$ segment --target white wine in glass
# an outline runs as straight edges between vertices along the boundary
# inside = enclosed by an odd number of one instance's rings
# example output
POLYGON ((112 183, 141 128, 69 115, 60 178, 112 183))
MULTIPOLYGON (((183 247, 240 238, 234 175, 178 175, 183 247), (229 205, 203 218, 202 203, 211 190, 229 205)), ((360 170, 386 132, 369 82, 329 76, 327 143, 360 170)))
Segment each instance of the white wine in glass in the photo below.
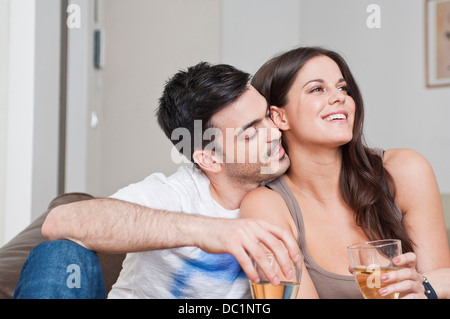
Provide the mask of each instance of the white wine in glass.
POLYGON ((295 282, 282 282, 278 285, 273 285, 269 282, 265 281, 264 282, 256 283, 251 282, 251 290, 253 299, 295 299, 297 295, 299 288, 300 284, 295 282))
POLYGON ((266 277, 266 276, 254 261, 254 265, 257 271, 260 281, 260 283, 250 282, 252 295, 253 299, 296 299, 300 285, 302 266, 302 260, 296 263, 296 262, 291 261, 292 271, 293 275, 291 279, 286 279, 272 253, 266 253, 266 257, 269 261, 272 268, 275 272, 277 277, 280 278, 280 285, 272 285, 266 277))
POLYGON ((402 253, 401 245, 401 241, 388 239, 388 240, 371 241, 347 247, 354 276, 362 294, 365 299, 399 299, 399 293, 395 293, 385 296, 381 296, 378 292, 378 290, 390 284, 381 282, 381 276, 386 273, 399 270, 400 269, 393 264, 393 259, 402 253))
POLYGON ((380 279, 383 274, 389 272, 398 270, 400 268, 392 267, 388 267, 377 269, 373 269, 361 268, 355 267, 357 268, 353 268, 353 274, 357 282, 364 299, 399 299, 399 293, 395 293, 388 295, 384 296, 378 295, 378 289, 384 288, 384 287, 389 285, 391 283, 383 283, 380 279))

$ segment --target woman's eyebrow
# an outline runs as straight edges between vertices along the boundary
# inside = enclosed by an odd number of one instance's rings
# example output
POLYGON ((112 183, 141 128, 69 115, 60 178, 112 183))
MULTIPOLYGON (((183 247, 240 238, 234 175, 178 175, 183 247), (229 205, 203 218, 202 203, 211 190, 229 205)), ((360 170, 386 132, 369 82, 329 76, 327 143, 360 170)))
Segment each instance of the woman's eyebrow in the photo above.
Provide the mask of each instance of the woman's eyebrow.
POLYGON ((326 82, 322 79, 313 79, 315 80, 311 80, 305 83, 302 87, 303 88, 310 83, 315 82, 323 83, 326 82))
MULTIPOLYGON (((321 83, 325 83, 326 82, 322 79, 314 79, 312 80, 311 80, 304 84, 302 88, 303 88, 310 83, 315 82, 321 83)), ((337 83, 340 84, 338 83, 346 82, 344 78, 340 78, 337 83)))

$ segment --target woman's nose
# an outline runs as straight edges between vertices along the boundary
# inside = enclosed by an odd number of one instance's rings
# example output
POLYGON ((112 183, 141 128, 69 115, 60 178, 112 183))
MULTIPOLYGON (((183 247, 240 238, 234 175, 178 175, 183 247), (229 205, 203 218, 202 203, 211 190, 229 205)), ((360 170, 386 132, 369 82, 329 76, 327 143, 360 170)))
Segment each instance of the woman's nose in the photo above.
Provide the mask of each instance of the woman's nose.
POLYGON ((336 103, 340 103, 338 104, 345 102, 346 95, 341 91, 339 90, 335 90, 331 95, 329 100, 329 104, 332 105, 336 103))

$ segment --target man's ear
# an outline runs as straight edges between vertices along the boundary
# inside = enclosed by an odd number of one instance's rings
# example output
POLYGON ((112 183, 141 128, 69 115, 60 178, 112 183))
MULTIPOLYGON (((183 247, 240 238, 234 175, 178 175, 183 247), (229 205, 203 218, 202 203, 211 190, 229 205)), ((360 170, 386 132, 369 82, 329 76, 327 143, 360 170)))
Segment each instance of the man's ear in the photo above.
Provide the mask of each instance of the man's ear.
POLYGON ((270 106, 270 111, 272 120, 277 127, 282 130, 288 130, 289 128, 289 124, 286 117, 285 110, 276 106, 270 106))
POLYGON ((221 164, 220 166, 220 161, 218 161, 214 152, 201 149, 202 150, 198 150, 194 151, 193 155, 193 159, 195 163, 197 163, 202 170, 214 173, 219 173, 222 168, 221 164))

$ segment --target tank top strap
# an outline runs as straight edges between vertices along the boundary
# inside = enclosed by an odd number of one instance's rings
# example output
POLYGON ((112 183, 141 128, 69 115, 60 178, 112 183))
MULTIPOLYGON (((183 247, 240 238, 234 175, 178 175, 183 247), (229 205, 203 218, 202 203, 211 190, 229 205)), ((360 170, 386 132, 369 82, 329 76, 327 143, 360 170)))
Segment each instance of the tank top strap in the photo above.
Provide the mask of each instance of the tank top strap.
POLYGON ((280 176, 266 185, 266 187, 273 190, 282 196, 287 206, 296 225, 299 235, 297 241, 301 251, 305 251, 306 247, 306 241, 304 224, 301 211, 298 203, 295 197, 286 182, 283 176, 280 176))
POLYGON ((315 262, 310 255, 306 244, 305 227, 300 207, 295 197, 282 175, 280 177, 270 182, 265 186, 281 195, 287 205, 289 210, 298 230, 298 237, 297 242, 303 255, 305 265, 319 295, 319 298, 332 298, 334 299, 363 298, 356 283, 352 275, 346 276, 332 273, 323 269, 318 265, 315 262))

